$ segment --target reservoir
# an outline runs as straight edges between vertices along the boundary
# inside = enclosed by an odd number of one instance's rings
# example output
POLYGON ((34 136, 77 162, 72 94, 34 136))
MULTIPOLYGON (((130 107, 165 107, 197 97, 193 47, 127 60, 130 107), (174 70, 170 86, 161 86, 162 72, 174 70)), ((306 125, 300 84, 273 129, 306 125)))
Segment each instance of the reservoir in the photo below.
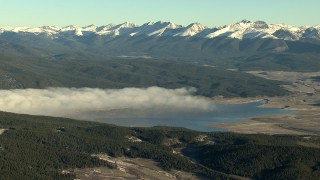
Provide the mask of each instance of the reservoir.
POLYGON ((96 112, 83 114, 74 118, 93 121, 130 127, 141 127, 164 126, 182 127, 198 131, 206 132, 221 131, 226 131, 226 129, 211 127, 210 125, 216 124, 227 123, 238 123, 245 122, 244 118, 259 116, 282 114, 293 114, 294 111, 276 108, 263 108, 259 107, 264 104, 265 101, 261 101, 257 102, 253 102, 240 104, 215 104, 212 111, 186 111, 182 112, 151 110, 132 110, 128 109, 122 110, 117 110, 105 112, 96 112))

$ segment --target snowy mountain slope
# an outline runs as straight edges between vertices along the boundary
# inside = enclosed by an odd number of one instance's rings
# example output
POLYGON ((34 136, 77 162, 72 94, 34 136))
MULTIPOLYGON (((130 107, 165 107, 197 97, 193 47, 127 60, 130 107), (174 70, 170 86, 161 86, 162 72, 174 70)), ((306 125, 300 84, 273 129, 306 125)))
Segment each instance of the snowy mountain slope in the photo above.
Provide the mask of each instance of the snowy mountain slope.
POLYGON ((191 24, 186 27, 181 29, 182 30, 173 36, 194 36, 208 29, 209 28, 199 23, 193 23, 191 24))
MULTIPOLYGON (((155 36, 162 36, 167 31, 173 30, 177 28, 182 27, 171 22, 162 22, 160 21, 155 23, 154 22, 150 22, 145 24, 141 26, 140 27, 136 33, 136 35, 140 35, 155 36)), ((169 35, 168 32, 167 35, 169 35)))
POLYGON ((126 22, 126 23, 116 25, 112 24, 99 27, 92 25, 84 27, 70 26, 65 27, 47 26, 33 28, 31 27, 0 27, 0 33, 10 32, 19 33, 29 33, 37 35, 43 35, 57 37, 65 35, 84 36, 95 34, 101 36, 117 37, 118 36, 146 36, 153 37, 151 36, 185 37, 187 38, 192 37, 197 37, 210 39, 220 37, 236 39, 248 39, 265 38, 295 41, 302 39, 320 39, 320 25, 314 26, 304 26, 300 27, 283 24, 268 24, 262 21, 252 22, 245 20, 239 22, 221 27, 216 27, 210 28, 198 23, 193 23, 185 27, 169 22, 152 22, 146 23, 140 26, 135 24, 126 22))

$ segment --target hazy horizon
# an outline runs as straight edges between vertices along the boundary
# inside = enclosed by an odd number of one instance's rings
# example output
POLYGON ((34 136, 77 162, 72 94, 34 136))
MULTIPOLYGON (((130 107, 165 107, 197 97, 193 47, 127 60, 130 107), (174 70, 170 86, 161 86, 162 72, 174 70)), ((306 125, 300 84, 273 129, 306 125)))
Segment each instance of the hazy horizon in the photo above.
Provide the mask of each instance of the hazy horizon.
POLYGON ((152 2, 144 0, 129 1, 127 0, 110 1, 96 0, 92 1, 80 0, 74 0, 64 1, 60 0, 52 1, 46 0, 42 1, 32 0, 29 1, 15 0, 3 2, 0 8, 0 26, 21 26, 36 27, 50 25, 58 26, 62 27, 70 25, 81 26, 81 27, 93 24, 99 26, 110 24, 119 24, 125 22, 131 22, 140 25, 147 22, 168 21, 185 26, 191 23, 197 22, 210 27, 226 25, 246 19, 253 21, 261 20, 271 24, 278 24, 283 23, 298 26, 303 26, 308 25, 312 26, 320 24, 317 12, 320 5, 320 1, 310 0, 306 3, 301 1, 293 0, 285 0, 279 1, 271 0, 260 2, 252 0, 223 2, 214 0, 204 0, 200 2, 194 1, 184 1, 180 0, 172 1, 165 0, 160 2, 152 2))
POLYGON ((147 21, 143 23, 138 23, 126 21, 118 23, 112 23, 112 22, 104 24, 92 24, 80 25, 70 24, 62 26, 56 25, 48 24, 37 26, 26 26, 28 25, 22 26, 1 26, 0 24, 0 27, 26 27, 35 28, 48 26, 52 26, 62 28, 70 26, 83 27, 87 27, 92 26, 101 27, 109 25, 117 25, 127 23, 132 23, 138 26, 141 26, 147 23, 167 22, 170 22, 180 26, 186 27, 192 24, 197 23, 198 23, 209 28, 219 27, 228 26, 228 25, 237 23, 242 21, 245 20, 252 22, 261 21, 265 22, 268 24, 284 24, 299 27, 305 27, 303 26, 309 27, 320 26, 320 22, 319 24, 311 24, 301 25, 297 25, 286 23, 270 23, 267 21, 262 20, 258 20, 254 21, 249 19, 239 19, 239 20, 228 24, 218 25, 209 26, 206 24, 205 24, 198 22, 191 22, 188 24, 183 25, 172 21, 164 21, 160 20, 154 21, 147 21))

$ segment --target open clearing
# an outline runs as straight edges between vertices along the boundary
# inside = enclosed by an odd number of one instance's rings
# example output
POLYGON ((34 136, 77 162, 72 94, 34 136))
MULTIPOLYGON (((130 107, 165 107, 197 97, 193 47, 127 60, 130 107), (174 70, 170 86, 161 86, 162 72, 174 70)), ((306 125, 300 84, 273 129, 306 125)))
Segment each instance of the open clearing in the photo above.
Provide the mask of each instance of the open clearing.
POLYGON ((0 135, 4 133, 6 130, 7 129, 0 129, 0 135))
POLYGON ((91 179, 99 180, 106 179, 148 179, 163 180, 186 179, 192 180, 199 179, 197 176, 191 173, 174 170, 167 172, 158 167, 156 162, 148 159, 136 158, 131 158, 121 157, 115 158, 105 155, 93 155, 98 157, 103 160, 116 164, 116 168, 112 169, 106 167, 102 167, 81 169, 77 169, 69 171, 76 174, 77 178, 82 180, 91 179))

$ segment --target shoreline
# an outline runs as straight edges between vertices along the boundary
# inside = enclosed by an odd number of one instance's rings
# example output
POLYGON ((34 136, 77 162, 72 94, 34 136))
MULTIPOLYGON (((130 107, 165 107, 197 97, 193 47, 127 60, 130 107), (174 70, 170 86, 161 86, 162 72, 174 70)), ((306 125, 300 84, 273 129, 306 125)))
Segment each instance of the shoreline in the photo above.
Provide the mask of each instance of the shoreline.
MULTIPOLYGON (((265 134, 274 135, 279 134, 302 135, 313 135, 320 136, 320 107, 313 106, 309 104, 300 105, 294 104, 287 105, 290 103, 285 104, 278 101, 284 98, 278 97, 276 98, 266 98, 269 102, 260 106, 260 108, 280 108, 288 110, 296 111, 296 113, 292 114, 279 115, 275 114, 273 115, 259 116, 247 118, 243 118, 246 122, 237 123, 229 124, 214 124, 210 127, 221 128, 225 128, 231 132, 246 134, 265 134)), ((237 98, 237 102, 249 102, 244 100, 240 101, 237 98)), ((228 99, 228 103, 232 102, 228 99)))
POLYGON ((268 97, 246 98, 238 98, 230 99, 216 98, 218 102, 234 103, 241 102, 246 102, 259 99, 268 99, 267 103, 260 106, 262 108, 278 108, 296 111, 296 113, 292 115, 275 115, 261 116, 246 118, 247 122, 231 124, 221 124, 211 125, 214 127, 225 128, 232 132, 250 134, 255 134, 260 133, 273 135, 274 134, 283 134, 306 135, 315 135, 320 136, 320 82, 312 80, 312 77, 319 76, 320 72, 307 73, 295 72, 273 71, 251 71, 250 74, 264 78, 274 80, 279 80, 289 83, 286 85, 281 86, 291 93, 289 95, 281 97, 268 97))

